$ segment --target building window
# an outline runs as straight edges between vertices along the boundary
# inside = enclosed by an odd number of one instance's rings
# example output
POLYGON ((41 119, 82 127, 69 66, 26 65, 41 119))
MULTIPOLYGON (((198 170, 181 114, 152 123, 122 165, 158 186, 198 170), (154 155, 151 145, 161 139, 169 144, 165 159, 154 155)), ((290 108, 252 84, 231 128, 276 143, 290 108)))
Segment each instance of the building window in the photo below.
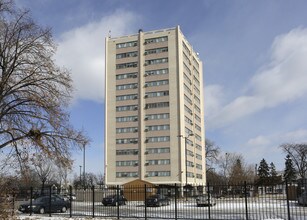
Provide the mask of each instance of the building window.
POLYGON ((185 52, 183 52, 183 57, 185 61, 185 62, 190 63, 189 59, 185 52))
POLYGON ((194 98, 197 103, 200 104, 200 99, 195 95, 194 94, 194 98))
POLYGON ((194 74, 198 77, 199 77, 199 73, 197 69, 194 67, 193 68, 194 74))
POLYGON ((133 111, 138 110, 138 105, 129 105, 125 106, 117 106, 116 108, 116 112, 127 111, 133 111))
POLYGON ((202 149, 201 145, 197 144, 196 143, 196 148, 201 151, 202 151, 202 149))
POLYGON ((116 144, 134 144, 138 143, 138 138, 126 138, 122 139, 116 139, 116 144))
POLYGON ((191 139, 186 139, 186 143, 191 146, 193 146, 193 141, 189 140, 191 139))
POLYGON ((169 102, 160 102, 158 103, 150 103, 145 105, 146 110, 147 109, 156 108, 162 108, 169 107, 169 102))
POLYGON ((168 96, 169 96, 169 91, 161 91, 157 92, 149 92, 144 95, 149 98, 155 97, 168 96))
POLYGON ((145 71, 145 76, 152 75, 159 75, 168 74, 169 72, 168 68, 164 69, 152 70, 145 71))
POLYGON ((200 174, 196 174, 196 178, 198 179, 202 179, 202 175, 200 174))
POLYGON ((200 141, 201 141, 201 136, 200 136, 197 134, 195 134, 195 138, 200 141))
POLYGON ((195 123, 195 128, 199 131, 201 132, 201 127, 196 124, 195 123))
POLYGON ((188 94, 192 94, 192 92, 190 88, 184 83, 184 89, 188 94))
POLYGON ((188 76, 184 73, 184 75, 183 75, 185 80, 189 83, 187 84, 190 84, 191 86, 192 82, 188 76))
POLYGON ((127 122, 138 121, 138 117, 136 116, 127 116, 125 117, 116 117, 116 122, 127 122))
POLYGON ((194 163, 190 161, 185 161, 187 162, 187 166, 192 167, 194 167, 194 163))
POLYGON ((194 157, 194 153, 192 151, 188 150, 187 151, 187 155, 193 157, 194 157))
POLYGON ((193 62, 195 67, 196 66, 198 68, 199 68, 199 64, 197 60, 196 61, 195 57, 193 57, 193 62))
POLYGON ((170 130, 170 126, 168 125, 151 125, 153 126, 148 126, 145 128, 149 131, 155 131, 166 130, 170 130))
POLYGON ((121 166, 137 166, 138 164, 138 160, 132 160, 128 161, 116 161, 116 166, 120 167, 121 166))
POLYGON ((191 125, 193 124, 192 120, 186 116, 185 117, 185 122, 186 122, 191 125))
POLYGON ((192 115, 193 114, 191 109, 185 105, 184 107, 186 112, 187 112, 187 113, 192 115))
POLYGON ((201 136, 200 136, 196 134, 195 133, 195 138, 200 141, 202 141, 202 140, 201 136))
POLYGON ((169 171, 151 171, 147 173, 147 176, 150 177, 158 177, 156 176, 162 177, 166 177, 170 176, 171 172, 169 171))
POLYGON ((147 148, 146 151, 147 154, 157 154, 168 153, 170 152, 170 148, 168 147, 166 148, 147 148))
POLYGON ((191 75, 191 71, 185 63, 183 63, 184 67, 184 72, 189 74, 190 75, 191 75))
POLYGON ((184 95, 184 97, 185 101, 187 101, 191 106, 192 104, 192 100, 186 95, 184 95))
POLYGON ((149 137, 145 140, 148 140, 146 141, 150 143, 157 142, 168 142, 170 141, 170 137, 168 136, 160 136, 158 137, 149 137))
POLYGON ((137 78, 137 74, 135 71, 134 73, 130 73, 120 74, 116 75, 116 80, 126 79, 133 78, 137 78))
POLYGON ((166 165, 170 164, 170 160, 168 159, 163 159, 159 160, 148 160, 146 163, 149 165, 166 165))
POLYGON ((138 131, 138 127, 127 127, 123 128, 116 128, 116 133, 133 133, 138 131))
POLYGON ((194 178, 195 177, 194 173, 188 172, 187 173, 187 177, 194 178))
POLYGON ((124 53, 116 54, 116 59, 120 59, 130 57, 137 57, 138 53, 137 51, 132 51, 134 52, 128 52, 124 53))
POLYGON ((202 165, 196 163, 196 168, 200 170, 202 170, 202 165))
POLYGON ((136 47, 138 45, 137 42, 138 41, 134 41, 130 42, 120 43, 116 44, 116 47, 117 49, 131 47, 136 47))
POLYGON ((160 86, 169 84, 169 80, 162 80, 158 81, 152 81, 145 83, 145 87, 147 87, 160 86))
POLYGON ((194 85, 194 89, 199 96, 200 96, 200 90, 195 86, 197 85, 194 85))
POLYGON ((201 112, 200 108, 196 105, 194 105, 195 110, 199 113, 201 113, 201 112))
POLYGON ((199 87, 200 85, 200 83, 198 79, 194 76, 193 79, 194 77, 194 81, 199 87))
POLYGON ((138 173, 136 172, 116 172, 116 176, 117 178, 132 177, 138 177, 138 173))
POLYGON ((200 122, 201 122, 201 118, 199 116, 195 115, 195 119, 200 122))
POLYGON ((116 150, 116 155, 138 155, 138 150, 136 149, 128 149, 124 150, 116 150))
POLYGON ((167 63, 168 62, 168 58, 160 58, 158 59, 146 60, 145 63, 145 65, 152 65, 156 64, 167 63))
POLYGON ((202 160, 202 156, 198 154, 196 154, 196 158, 200 160, 202 160))
POLYGON ((138 66, 138 63, 136 62, 131 62, 129 63, 116 64, 116 69, 133 68, 134 68, 138 66))
POLYGON ((116 96, 116 101, 120 101, 133 100, 138 98, 137 94, 129 94, 131 95, 126 95, 116 96))
POLYGON ((162 114, 154 114, 146 115, 145 118, 147 120, 155 120, 168 119, 169 117, 169 113, 164 113, 162 114))
POLYGON ((145 44, 156 43, 168 41, 168 37, 166 36, 161 37, 155 38, 145 39, 145 44))
POLYGON ((194 133, 193 132, 193 131, 186 127, 185 128, 185 135, 187 136, 194 133))
POLYGON ((138 84, 137 83, 133 83, 131 84, 117 85, 116 88, 116 90, 123 90, 132 89, 136 89, 138 84))
POLYGON ((183 41, 182 43, 183 47, 185 51, 189 54, 190 54, 190 51, 187 46, 183 41))
POLYGON ((161 48, 157 48, 153 49, 145 50, 145 55, 152 54, 160 53, 167 52, 168 52, 168 47, 165 47, 161 48))

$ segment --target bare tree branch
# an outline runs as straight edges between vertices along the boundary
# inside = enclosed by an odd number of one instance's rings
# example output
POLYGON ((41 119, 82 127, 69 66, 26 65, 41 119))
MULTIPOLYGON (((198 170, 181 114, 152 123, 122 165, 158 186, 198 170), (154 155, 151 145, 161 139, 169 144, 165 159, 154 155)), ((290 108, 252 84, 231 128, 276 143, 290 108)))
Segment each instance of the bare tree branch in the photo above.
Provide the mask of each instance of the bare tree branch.
POLYGON ((298 175, 302 178, 307 178, 307 143, 293 144, 295 143, 285 143, 287 144, 283 144, 280 146, 284 152, 288 155, 289 155, 293 162, 296 167, 298 175))
POLYGON ((81 131, 74 130, 69 121, 69 114, 66 109, 71 98, 72 90, 72 80, 69 72, 62 68, 57 67, 52 58, 55 53, 56 48, 49 28, 43 28, 37 25, 32 19, 28 11, 17 9, 11 0, 0 0, 0 149, 9 148, 14 149, 16 159, 23 167, 30 160, 33 152, 53 158, 63 165, 71 167, 71 152, 75 149, 80 149, 88 141, 81 131), (28 156, 24 157, 26 151, 28 156))

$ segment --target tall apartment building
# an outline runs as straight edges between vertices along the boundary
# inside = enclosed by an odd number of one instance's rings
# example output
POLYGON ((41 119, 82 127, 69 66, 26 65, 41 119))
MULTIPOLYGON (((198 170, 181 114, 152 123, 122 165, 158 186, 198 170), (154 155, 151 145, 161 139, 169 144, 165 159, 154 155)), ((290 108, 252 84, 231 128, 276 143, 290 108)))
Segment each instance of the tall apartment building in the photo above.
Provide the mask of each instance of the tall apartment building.
POLYGON ((138 34, 112 38, 106 38, 106 97, 105 104, 106 108, 105 115, 105 179, 107 185, 122 184, 137 179, 142 179, 157 184, 201 184, 205 183, 205 149, 203 95, 202 63, 199 58, 178 27, 173 28, 147 32, 140 30, 138 34))

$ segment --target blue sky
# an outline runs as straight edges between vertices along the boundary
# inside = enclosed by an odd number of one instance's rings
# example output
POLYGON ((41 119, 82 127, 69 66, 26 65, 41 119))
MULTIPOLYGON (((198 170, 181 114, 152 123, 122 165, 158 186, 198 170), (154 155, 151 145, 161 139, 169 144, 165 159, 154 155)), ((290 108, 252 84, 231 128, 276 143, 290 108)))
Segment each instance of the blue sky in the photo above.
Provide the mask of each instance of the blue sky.
MULTIPOLYGON (((275 0, 240 1, 162 0, 149 1, 133 0, 17 0, 18 5, 30 9, 35 20, 43 26, 51 27, 58 46, 58 50, 55 58, 58 65, 67 67, 71 71, 76 91, 70 107, 72 125, 79 129, 84 129, 92 141, 86 152, 86 171, 103 174, 104 119, 104 40, 110 29, 112 37, 137 33, 140 28, 147 31, 180 26, 183 33, 199 54, 204 66, 205 110, 206 137, 212 140, 225 152, 241 153, 249 164, 257 164, 263 157, 269 162, 274 162, 279 170, 283 169, 285 156, 279 148, 280 144, 287 142, 307 142, 307 28, 307 1, 295 1, 275 0)), ((79 173, 79 165, 82 165, 82 152, 74 152, 75 167, 74 172, 79 173)))

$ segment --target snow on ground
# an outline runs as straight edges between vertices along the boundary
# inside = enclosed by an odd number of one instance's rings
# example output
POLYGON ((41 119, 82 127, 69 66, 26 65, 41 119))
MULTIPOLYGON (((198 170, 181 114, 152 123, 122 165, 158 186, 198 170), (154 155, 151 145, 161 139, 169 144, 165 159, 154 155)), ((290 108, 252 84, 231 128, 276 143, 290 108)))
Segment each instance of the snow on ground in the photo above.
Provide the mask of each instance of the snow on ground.
MULTIPOLYGON (((82 220, 93 219, 94 218, 89 217, 81 217, 68 218, 62 217, 50 217, 34 216, 22 216, 18 217, 18 220, 82 220)), ((97 218, 95 217, 94 219, 97 220, 113 220, 118 218, 97 218)), ((285 220, 283 219, 263 219, 266 220, 285 220)), ((127 220, 126 217, 125 219, 127 220)))
MULTIPOLYGON (((88 217, 75 217, 71 218, 63 217, 57 217, 55 216, 51 217, 47 217, 36 215, 37 216, 33 215, 34 216, 18 216, 17 219, 20 220, 87 220, 92 219, 94 218, 88 217)), ((117 218, 99 218, 95 217, 94 219, 97 220, 113 220, 117 218)))

